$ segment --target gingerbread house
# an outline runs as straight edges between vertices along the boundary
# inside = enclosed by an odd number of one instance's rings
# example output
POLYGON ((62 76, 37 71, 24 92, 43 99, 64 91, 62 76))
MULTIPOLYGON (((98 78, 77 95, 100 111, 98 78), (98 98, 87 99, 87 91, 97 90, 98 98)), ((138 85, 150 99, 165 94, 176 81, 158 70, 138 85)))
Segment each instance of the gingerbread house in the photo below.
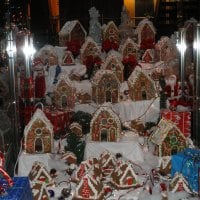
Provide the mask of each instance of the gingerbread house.
POLYGON ((90 133, 92 141, 100 141, 115 142, 119 140, 121 131, 121 123, 118 115, 110 108, 106 106, 101 106, 93 115, 92 119, 90 123, 90 133))
POLYGON ((90 168, 91 170, 92 164, 91 162, 90 164, 88 160, 84 161, 82 161, 75 172, 72 179, 74 182, 80 182, 80 181, 83 177, 88 171, 90 168))
POLYGON ((31 182, 30 186, 31 184, 31 187, 33 196, 33 200, 48 200, 49 198, 48 192, 46 187, 44 183, 35 182, 31 182))
POLYGON ((158 122, 157 128, 152 134, 150 139, 155 145, 155 154, 159 156, 159 157, 164 156, 170 156, 184 150, 186 147, 187 149, 187 140, 183 134, 180 130, 175 124, 170 121, 163 118, 162 118, 159 123, 158 122))
POLYGON ((112 53, 108 55, 104 63, 103 65, 102 63, 101 69, 108 70, 109 70, 113 71, 121 83, 122 83, 124 79, 124 74, 123 76, 124 70, 124 66, 121 61, 117 56, 116 54, 112 53))
POLYGON ((134 56, 135 56, 136 59, 138 56, 138 52, 139 48, 137 43, 134 42, 131 38, 127 38, 124 43, 120 46, 119 50, 123 56, 123 57, 134 56))
POLYGON ((24 130, 25 144, 25 151, 28 153, 51 153, 53 150, 53 126, 46 116, 42 110, 38 109, 37 109, 29 122, 26 126, 24 130))
POLYGON ((128 189, 134 187, 139 184, 138 183, 137 176, 132 167, 131 164, 123 162, 113 171, 113 173, 111 175, 111 183, 118 189, 128 189))
POLYGON ((49 185, 53 185, 54 183, 54 182, 49 172, 44 164, 44 163, 37 161, 35 161, 32 166, 32 167, 31 171, 30 171, 28 176, 30 181, 32 182, 41 183, 45 183, 47 187, 48 184, 49 185))
POLYGON ((136 67, 132 73, 129 77, 128 80, 129 94, 130 98, 134 101, 149 100, 155 98, 157 95, 155 83, 148 74, 145 73, 144 70, 141 69, 141 67, 137 66, 136 67))
POLYGON ((87 37, 80 50, 80 58, 83 64, 87 58, 91 56, 94 58, 99 57, 100 55, 100 49, 96 42, 90 37, 87 37))
POLYGON ((119 43, 119 32, 118 28, 114 22, 115 21, 110 21, 106 24, 108 25, 105 25, 101 28, 103 28, 102 36, 102 40, 105 41, 110 41, 119 43))
POLYGON ((82 127, 79 123, 75 122, 73 122, 69 127, 71 132, 74 134, 78 137, 82 137, 83 133, 82 131, 82 127))
POLYGON ((71 52, 72 51, 66 51, 64 56, 63 57, 62 62, 62 66, 67 66, 76 64, 75 63, 75 61, 73 56, 71 52))
POLYGON ((149 63, 153 63, 154 61, 154 51, 155 53, 154 49, 149 49, 145 50, 145 51, 142 57, 142 62, 149 63))
POLYGON ((72 200, 79 200, 83 199, 92 200, 102 200, 104 199, 104 195, 103 184, 99 179, 95 179, 93 176, 88 173, 89 174, 85 174, 76 188, 73 195, 72 200))
POLYGON ((93 77, 91 81, 92 87, 92 100, 98 104, 102 104, 105 102, 119 103, 119 96, 120 84, 119 80, 113 71, 109 70, 98 70, 93 77))
POLYGON ((62 75, 58 81, 53 92, 53 102, 56 106, 56 107, 69 110, 73 110, 75 105, 75 88, 72 81, 70 80, 68 76, 62 75))
POLYGON ((70 41, 77 41, 83 44, 85 40, 87 34, 85 29, 84 28, 78 20, 73 20, 71 21, 67 21, 61 29, 59 33, 59 46, 66 46, 66 43, 70 41))
POLYGON ((72 164, 77 164, 77 159, 76 155, 72 152, 69 152, 69 151, 65 153, 61 156, 61 160, 62 160, 69 165, 72 164))
POLYGON ((102 172, 104 176, 108 175, 112 173, 116 167, 117 161, 116 157, 111 153, 109 151, 105 150, 100 156, 99 160, 100 166, 102 170, 102 172))
POLYGON ((140 47, 145 49, 145 47, 147 47, 148 45, 148 47, 152 46, 152 48, 155 42, 155 38, 156 30, 153 24, 149 19, 146 18, 139 22, 139 23, 135 31, 136 36, 137 34, 138 40, 138 45, 140 45, 140 47))
POLYGON ((172 179, 169 185, 169 191, 174 192, 172 193, 178 192, 182 192, 184 191, 188 193, 192 193, 192 191, 187 181, 181 173, 176 173, 174 177, 172 179))

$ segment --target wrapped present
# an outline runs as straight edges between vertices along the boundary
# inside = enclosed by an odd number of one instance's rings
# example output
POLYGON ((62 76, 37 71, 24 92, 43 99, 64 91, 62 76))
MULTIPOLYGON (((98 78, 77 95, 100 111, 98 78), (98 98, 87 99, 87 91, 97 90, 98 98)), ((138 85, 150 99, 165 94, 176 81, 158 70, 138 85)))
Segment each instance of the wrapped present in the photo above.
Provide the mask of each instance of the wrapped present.
POLYGON ((5 178, 1 178, 0 181, 1 190, 0 199, 9 200, 29 200, 33 200, 32 192, 31 190, 29 181, 28 177, 15 177, 12 179, 13 183, 12 186, 8 186, 8 182, 5 178), (5 190, 5 192, 1 192, 4 190, 5 190))
POLYGON ((44 107, 43 111, 49 120, 50 120, 54 127, 54 134, 60 133, 60 132, 64 131, 67 126, 69 125, 70 121, 71 112, 67 110, 55 109, 57 108, 51 107, 44 107))
POLYGON ((186 137, 190 137, 191 133, 191 112, 188 111, 182 112, 167 110, 162 110, 161 113, 161 117, 171 121, 176 124, 176 125, 184 135, 186 137))
POLYGON ((174 176, 176 172, 182 173, 184 177, 185 177, 189 184, 189 185, 194 192, 198 192, 199 190, 199 178, 200 160, 200 150, 196 149, 187 148, 187 149, 172 156, 171 165, 172 163, 171 173, 172 177, 174 176))

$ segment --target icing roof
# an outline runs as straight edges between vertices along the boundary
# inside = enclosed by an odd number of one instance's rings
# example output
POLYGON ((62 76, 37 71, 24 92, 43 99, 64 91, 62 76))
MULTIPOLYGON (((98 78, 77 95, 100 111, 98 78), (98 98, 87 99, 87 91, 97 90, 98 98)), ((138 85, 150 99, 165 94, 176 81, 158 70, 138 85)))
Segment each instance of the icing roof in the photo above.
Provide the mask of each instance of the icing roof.
POLYGON ((147 24, 149 25, 154 33, 156 33, 156 30, 152 22, 152 20, 151 22, 148 18, 144 18, 146 19, 141 20, 138 25, 136 29, 135 28, 135 33, 138 34, 142 31, 143 27, 147 24))
MULTIPOLYGON (((119 117, 110 107, 102 105, 102 106, 99 107, 94 113, 92 119, 90 123, 90 127, 93 123, 98 117, 101 112, 106 112, 110 114, 117 123, 118 125, 118 129, 121 129, 121 122, 119 117)), ((117 130, 117 132, 120 131, 122 130, 117 130)))
POLYGON ((101 67, 102 69, 106 69, 107 65, 109 65, 111 62, 119 66, 120 66, 121 70, 125 69, 124 68, 124 65, 122 63, 120 59, 116 54, 112 53, 110 54, 106 57, 106 59, 104 63, 103 63, 101 67))
POLYGON ((134 46, 133 47, 137 50, 139 50, 139 48, 138 44, 134 42, 131 38, 127 38, 123 44, 119 46, 121 47, 119 49, 122 54, 123 54, 123 52, 127 46, 128 45, 130 44, 134 46))
POLYGON ((83 54, 85 50, 91 42, 94 46, 95 49, 96 47, 96 52, 95 50, 96 55, 100 55, 100 48, 97 44, 93 39, 93 38, 88 36, 82 46, 80 50, 80 54, 83 54))
POLYGON ((99 82, 104 75, 109 75, 113 77, 115 77, 115 78, 120 86, 120 83, 114 72, 111 70, 107 70, 101 69, 97 71, 93 77, 91 81, 92 83, 98 85, 99 82))
POLYGON ((26 126, 24 130, 24 132, 25 138, 27 134, 31 128, 31 127, 35 121, 35 120, 39 120, 38 119, 43 121, 46 125, 46 126, 50 131, 53 136, 53 126, 49 119, 48 119, 44 113, 41 109, 37 109, 33 115, 30 121, 29 122, 26 126))
POLYGON ((66 84, 67 85, 73 88, 74 90, 75 88, 73 83, 67 75, 63 74, 60 76, 60 78, 57 83, 55 87, 55 91, 56 89, 60 84, 60 82, 64 81, 66 84))
POLYGON ((132 85, 135 83, 138 78, 138 75, 142 73, 143 74, 145 75, 150 82, 152 82, 152 83, 155 87, 155 83, 154 82, 148 74, 146 73, 145 72, 140 66, 136 66, 132 73, 131 74, 128 79, 128 83, 132 85))
POLYGON ((168 134, 169 131, 174 128, 175 129, 179 132, 182 137, 186 139, 182 132, 179 129, 174 123, 170 121, 163 118, 162 118, 158 124, 156 130, 152 133, 151 138, 150 138, 152 142, 158 145, 161 145, 164 140, 168 134))
POLYGON ((96 180, 88 173, 86 174, 85 174, 83 178, 81 180, 79 184, 76 188, 75 193, 75 197, 80 198, 82 198, 82 195, 78 193, 81 188, 84 184, 84 181, 87 180, 87 183, 89 187, 88 188, 89 190, 93 190, 91 191, 93 192, 89 193, 94 195, 89 197, 91 198, 88 199, 99 199, 99 195, 101 195, 103 188, 103 184, 100 182, 96 180))
POLYGON ((109 28, 110 26, 114 26, 117 31, 118 31, 118 28, 114 22, 115 21, 110 21, 106 24, 108 25, 102 26, 104 32, 106 32, 109 28))
POLYGON ((78 22, 79 26, 80 25, 86 36, 86 32, 84 28, 78 20, 71 20, 73 21, 68 21, 64 24, 59 33, 59 35, 65 35, 70 33, 78 22))

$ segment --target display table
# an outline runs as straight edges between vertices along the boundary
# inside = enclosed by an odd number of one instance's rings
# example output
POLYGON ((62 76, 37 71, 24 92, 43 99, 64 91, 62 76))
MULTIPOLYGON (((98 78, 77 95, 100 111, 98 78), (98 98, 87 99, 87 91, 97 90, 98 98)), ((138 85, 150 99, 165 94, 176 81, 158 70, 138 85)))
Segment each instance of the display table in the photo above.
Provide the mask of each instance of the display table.
POLYGON ((143 152, 138 142, 132 141, 126 141, 124 142, 87 142, 86 144, 84 158, 85 160, 91 157, 96 157, 98 158, 103 151, 107 150, 114 154, 119 153, 121 153, 124 158, 133 162, 138 163, 144 162, 144 157, 143 152))

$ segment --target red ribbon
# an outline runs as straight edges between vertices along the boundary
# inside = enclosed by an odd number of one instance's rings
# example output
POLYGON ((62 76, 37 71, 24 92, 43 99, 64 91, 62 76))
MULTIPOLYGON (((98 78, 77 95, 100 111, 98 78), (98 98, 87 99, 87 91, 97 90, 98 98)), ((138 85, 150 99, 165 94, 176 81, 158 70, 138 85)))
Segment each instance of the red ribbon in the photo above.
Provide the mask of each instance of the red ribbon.
POLYGON ((10 187, 13 186, 13 181, 6 171, 3 169, 4 161, 4 155, 0 150, 0 157, 1 161, 0 172, 3 176, 3 178, 5 178, 8 183, 8 184, 10 187))

